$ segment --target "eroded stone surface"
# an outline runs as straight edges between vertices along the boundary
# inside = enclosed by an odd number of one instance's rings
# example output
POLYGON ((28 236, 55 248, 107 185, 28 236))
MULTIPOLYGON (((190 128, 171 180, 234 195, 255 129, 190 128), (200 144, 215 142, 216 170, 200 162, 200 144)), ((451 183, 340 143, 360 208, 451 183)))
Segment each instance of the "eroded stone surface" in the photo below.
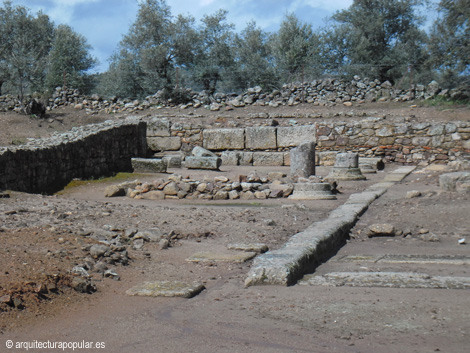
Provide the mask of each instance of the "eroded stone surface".
POLYGON ((256 256, 256 253, 254 252, 236 251, 238 252, 223 253, 209 252, 205 252, 197 253, 189 257, 186 261, 191 262, 232 262, 241 263, 249 260, 256 256))
POLYGON ((433 276, 427 274, 410 272, 335 272, 319 276, 315 275, 305 276, 303 280, 298 283, 302 285, 319 285, 330 286, 373 287, 404 288, 422 288, 445 289, 470 289, 470 278, 466 277, 433 276))
POLYGON ((161 159, 156 159, 136 158, 132 158, 132 165, 134 172, 139 173, 165 173, 167 170, 167 163, 161 159))
POLYGON ((231 250, 236 250, 252 252, 261 253, 268 251, 268 247, 266 244, 260 243, 253 243, 243 244, 239 243, 237 244, 230 244, 226 247, 231 250))
POLYGON ((126 291, 126 294, 132 296, 166 297, 179 297, 190 298, 198 294, 205 289, 204 285, 197 283, 190 283, 192 284, 176 281, 157 281, 153 282, 145 282, 130 289, 126 291))

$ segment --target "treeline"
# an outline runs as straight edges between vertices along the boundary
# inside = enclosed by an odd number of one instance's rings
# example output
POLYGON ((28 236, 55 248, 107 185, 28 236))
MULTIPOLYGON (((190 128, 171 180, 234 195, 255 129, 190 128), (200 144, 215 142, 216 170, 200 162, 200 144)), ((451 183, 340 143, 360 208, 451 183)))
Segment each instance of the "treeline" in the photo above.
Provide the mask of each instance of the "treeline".
POLYGON ((324 77, 336 77, 347 78, 358 75, 405 86, 415 83, 437 80, 444 86, 470 85, 470 0, 440 0, 437 9, 439 16, 428 33, 422 28, 426 18, 418 14, 426 12, 427 0, 355 0, 349 8, 336 12, 324 27, 313 31, 312 24, 302 22, 293 14, 286 14, 276 33, 265 32, 252 21, 238 34, 224 9, 203 17, 199 23, 191 16, 173 16, 166 0, 142 0, 139 4, 137 17, 111 57, 108 72, 92 76, 86 74, 96 61, 89 54, 90 48, 85 39, 66 25, 54 26, 46 15, 39 13, 33 17, 25 7, 13 7, 10 1, 5 1, 0 11, 0 88, 20 94, 35 91, 43 92, 57 86, 75 87, 86 93, 93 90, 103 95, 138 98, 163 90, 164 95, 177 101, 185 101, 185 86, 212 94, 216 91, 238 92, 250 87, 259 86, 270 89, 292 81, 306 81, 324 77))
POLYGON ((13 6, 11 1, 4 1, 0 11, 0 93, 4 92, 17 94, 22 98, 25 93, 38 92, 42 93, 57 86, 67 85, 72 87, 83 88, 89 86, 91 77, 85 73, 94 66, 95 60, 89 53, 91 49, 85 38, 66 25, 55 26, 51 21, 48 16, 41 12, 33 16, 28 9, 22 6, 13 6))

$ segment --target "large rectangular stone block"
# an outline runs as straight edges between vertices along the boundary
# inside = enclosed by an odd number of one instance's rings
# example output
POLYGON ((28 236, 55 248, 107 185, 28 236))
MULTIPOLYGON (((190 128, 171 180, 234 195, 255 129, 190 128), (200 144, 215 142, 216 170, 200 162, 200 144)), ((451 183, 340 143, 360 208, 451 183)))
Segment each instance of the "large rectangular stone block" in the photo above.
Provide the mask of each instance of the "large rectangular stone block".
POLYGON ((222 162, 221 158, 215 157, 202 157, 190 156, 185 158, 184 167, 190 169, 201 169, 214 170, 218 170, 222 163, 222 162))
POLYGON ((203 144, 204 148, 211 150, 230 150, 245 149, 245 129, 239 128, 235 129, 207 129, 203 131, 203 144))
POLYGON ((284 163, 284 153, 280 152, 254 152, 253 155, 253 165, 256 166, 282 166, 284 163))
POLYGON ((276 127, 247 127, 245 130, 245 144, 247 149, 256 150, 275 149, 277 148, 276 133, 276 127))
POLYGON ((180 149, 182 144, 181 139, 180 137, 147 137, 147 144, 150 150, 155 152, 164 151, 175 151, 180 149))
POLYGON ((159 159, 132 158, 131 161, 134 172, 139 173, 165 173, 167 170, 167 164, 165 160, 159 159))
POLYGON ((236 151, 223 151, 221 155, 223 165, 239 165, 240 152, 236 151))
POLYGON ((253 152, 240 152, 239 159, 239 165, 245 166, 248 165, 252 165, 253 163, 253 152))
POLYGON ((292 147, 297 146, 303 142, 308 141, 312 141, 316 142, 316 125, 301 125, 303 126, 281 127, 277 127, 277 147, 292 147))
POLYGON ((149 119, 147 123, 147 136, 152 137, 158 136, 161 137, 165 137, 170 136, 170 120, 154 117, 149 119))

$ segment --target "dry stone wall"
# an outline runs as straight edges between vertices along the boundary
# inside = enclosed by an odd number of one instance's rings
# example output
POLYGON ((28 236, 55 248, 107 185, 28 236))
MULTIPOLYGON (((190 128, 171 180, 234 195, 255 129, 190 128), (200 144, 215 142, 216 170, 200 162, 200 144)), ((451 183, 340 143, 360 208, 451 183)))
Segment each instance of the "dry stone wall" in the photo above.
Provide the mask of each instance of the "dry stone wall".
POLYGON ((357 152, 362 157, 380 157, 390 162, 411 163, 445 161, 470 158, 470 122, 461 121, 451 122, 411 122, 404 118, 389 122, 379 118, 370 117, 362 120, 346 121, 320 121, 310 125, 248 127, 212 129, 201 126, 173 124, 168 119, 152 118, 148 121, 148 139, 150 149, 154 152, 182 151, 184 155, 195 145, 201 146, 220 155, 225 165, 290 165, 290 149, 305 141, 317 141, 317 164, 334 164, 334 159, 337 152, 357 152))
MULTIPOLYGON (((355 76, 352 80, 344 80, 328 78, 306 82, 285 84, 278 89, 267 91, 258 86, 239 94, 233 94, 217 93, 211 96, 205 92, 195 92, 191 90, 187 90, 188 101, 184 104, 178 105, 181 109, 203 107, 215 111, 255 105, 275 107, 282 106, 292 106, 302 103, 307 103, 315 105, 350 104, 354 102, 367 102, 384 100, 407 101, 433 98, 439 96, 457 99, 468 99, 468 92, 458 89, 441 89, 435 80, 427 85, 416 84, 405 89, 395 87, 388 81, 383 82, 355 76)), ((134 112, 147 109, 153 106, 177 106, 170 100, 165 99, 162 90, 141 100, 114 97, 104 98, 96 94, 89 96, 82 95, 78 90, 57 87, 50 98, 43 102, 49 110, 64 106, 72 106, 77 109, 84 110, 89 114, 101 112, 110 113, 134 112)), ((17 97, 10 95, 0 96, 0 111, 7 111, 11 110, 23 112, 24 108, 17 97)))
POLYGON ((46 139, 32 139, 25 145, 14 147, 0 148, 0 190, 5 189, 28 192, 44 193, 58 191, 75 178, 81 178, 86 179, 107 176, 115 172, 132 171, 131 157, 146 156, 147 151, 145 122, 133 119, 127 119, 122 121, 108 121, 101 124, 90 125, 72 129, 69 133, 58 134, 46 139))

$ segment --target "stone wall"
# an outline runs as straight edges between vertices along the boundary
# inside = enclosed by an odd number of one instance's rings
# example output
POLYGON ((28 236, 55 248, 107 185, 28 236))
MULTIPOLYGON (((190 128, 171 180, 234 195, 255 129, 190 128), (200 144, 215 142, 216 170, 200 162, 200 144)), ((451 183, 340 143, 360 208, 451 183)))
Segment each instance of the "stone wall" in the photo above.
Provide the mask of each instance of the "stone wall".
POLYGON ((220 155, 225 165, 290 165, 289 150, 304 141, 317 141, 317 164, 333 164, 337 151, 349 151, 358 152, 361 157, 381 157, 390 162, 413 163, 424 161, 432 162, 436 160, 446 161, 470 157, 470 122, 459 121, 453 122, 437 122, 421 123, 398 119, 390 123, 380 118, 370 117, 362 120, 346 121, 319 121, 312 125, 244 127, 215 129, 192 125, 172 124, 168 119, 154 118, 148 119, 148 143, 151 150, 158 152, 180 151, 185 153, 191 150, 191 146, 199 145, 220 155))
POLYGON ((317 127, 317 151, 352 151, 366 157, 379 156, 390 162, 413 163, 424 161, 432 162, 436 160, 446 161, 470 157, 470 122, 457 121, 453 122, 439 122, 419 123, 402 120, 391 123, 386 122, 379 118, 370 118, 355 122, 318 122, 317 127))
MULTIPOLYGON (((209 96, 205 91, 197 92, 187 89, 188 102, 178 105, 181 109, 202 107, 215 111, 226 109, 231 109, 253 105, 274 107, 283 106, 294 106, 301 103, 307 103, 315 105, 325 105, 342 104, 349 105, 353 102, 367 102, 384 100, 405 101, 427 99, 439 96, 458 99, 464 99, 469 94, 459 89, 441 89, 435 80, 427 85, 418 84, 404 89, 392 86, 388 81, 383 82, 355 76, 352 80, 328 79, 323 79, 306 82, 285 84, 277 90, 264 90, 258 86, 247 90, 239 94, 217 93, 209 96)), ((133 100, 126 98, 110 97, 106 99, 96 94, 89 96, 84 96, 77 90, 58 87, 51 96, 43 102, 49 110, 64 106, 71 106, 79 110, 85 110, 89 115, 100 112, 111 113, 125 112, 130 113, 147 109, 153 106, 177 106, 170 100, 165 99, 162 90, 141 100, 133 100)), ((11 111, 24 112, 24 108, 17 98, 12 95, 0 96, 0 111, 11 111)), ((31 96, 25 99, 30 100, 31 96)))
POLYGON ((127 119, 123 121, 108 121, 101 124, 90 125, 72 129, 69 133, 58 134, 46 139, 30 139, 27 144, 15 147, 0 148, 0 190, 4 189, 27 192, 46 193, 58 191, 75 178, 87 179, 108 176, 115 172, 132 171, 131 157, 145 156, 147 152, 146 135, 146 123, 133 119, 127 119))

